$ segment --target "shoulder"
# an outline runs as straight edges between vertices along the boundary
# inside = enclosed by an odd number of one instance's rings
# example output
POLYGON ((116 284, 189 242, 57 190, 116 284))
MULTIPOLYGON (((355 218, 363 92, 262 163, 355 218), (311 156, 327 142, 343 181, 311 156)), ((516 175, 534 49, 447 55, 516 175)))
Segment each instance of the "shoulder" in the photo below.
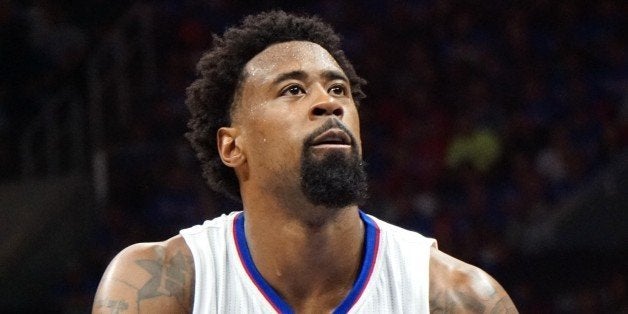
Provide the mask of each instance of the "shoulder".
POLYGON ((501 285, 488 274, 479 268, 463 262, 432 247, 430 257, 430 312, 455 313, 518 313, 511 299, 501 285))
POLYGON ((191 253, 182 236, 178 235, 170 239, 162 242, 134 244, 121 251, 111 262, 107 268, 100 282, 95 298, 93 308, 93 313, 112 313, 127 310, 133 313, 152 313, 157 312, 180 313, 186 313, 191 311, 194 285, 194 265, 191 253))

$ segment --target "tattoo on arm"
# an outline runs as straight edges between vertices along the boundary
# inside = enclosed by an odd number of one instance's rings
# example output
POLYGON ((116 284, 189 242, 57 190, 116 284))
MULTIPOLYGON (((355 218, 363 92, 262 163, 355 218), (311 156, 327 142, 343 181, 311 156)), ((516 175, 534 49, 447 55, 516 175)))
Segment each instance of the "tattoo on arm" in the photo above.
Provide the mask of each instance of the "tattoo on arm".
POLYGON ((483 313, 486 309, 485 305, 475 298, 462 292, 451 289, 449 290, 434 294, 430 299, 430 313, 453 313, 458 310, 465 310, 474 313, 483 313))
POLYGON ((499 293, 493 290, 486 302, 495 304, 489 307, 474 295, 453 289, 447 289, 433 294, 430 298, 430 313, 455 313, 459 311, 462 311, 474 313, 509 313, 519 313, 509 297, 503 293, 499 293))
MULTIPOLYGON (((134 262, 151 276, 141 287, 134 286, 127 281, 122 279, 113 279, 137 291, 136 306, 139 311, 141 301, 159 297, 174 297, 179 305, 188 312, 191 311, 193 293, 192 286, 194 277, 192 257, 183 255, 179 250, 174 256, 167 256, 164 247, 155 247, 156 257, 153 259, 143 259, 137 260, 134 262)), ((121 300, 98 300, 96 306, 98 308, 110 308, 113 313, 120 313, 128 309, 128 302, 121 300)))
POLYGON ((118 314, 123 312, 127 310, 128 308, 128 304, 126 301, 122 300, 116 300, 102 299, 96 301, 95 308, 102 309, 102 308, 106 308, 110 310, 112 314, 118 314))
POLYGON ((510 314, 514 314, 518 313, 518 312, 513 303, 508 296, 502 296, 502 297, 495 305, 492 309, 491 312, 492 314, 505 313, 510 314))
POLYGON ((135 263, 149 273, 151 277, 138 291, 137 303, 139 309, 139 303, 144 300, 162 296, 175 297, 178 303, 185 309, 189 308, 189 299, 185 299, 185 286, 190 284, 190 278, 193 276, 192 271, 192 260, 179 252, 167 260, 165 254, 165 249, 161 247, 156 248, 157 259, 137 260, 135 263))

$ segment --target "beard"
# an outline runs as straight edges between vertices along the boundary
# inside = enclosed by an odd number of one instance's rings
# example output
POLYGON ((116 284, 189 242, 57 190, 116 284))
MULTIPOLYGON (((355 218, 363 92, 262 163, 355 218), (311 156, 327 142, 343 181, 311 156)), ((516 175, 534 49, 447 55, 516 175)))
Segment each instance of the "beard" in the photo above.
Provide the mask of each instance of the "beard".
POLYGON ((351 132, 338 120, 331 119, 305 140, 301 162, 301 188, 306 197, 312 204, 332 208, 340 208, 352 205, 360 205, 366 202, 368 186, 365 165, 357 148, 357 143, 351 132), (316 157, 311 150, 311 143, 314 137, 334 127, 336 127, 344 131, 351 137, 352 141, 350 155, 343 151, 332 151, 321 157, 316 157))

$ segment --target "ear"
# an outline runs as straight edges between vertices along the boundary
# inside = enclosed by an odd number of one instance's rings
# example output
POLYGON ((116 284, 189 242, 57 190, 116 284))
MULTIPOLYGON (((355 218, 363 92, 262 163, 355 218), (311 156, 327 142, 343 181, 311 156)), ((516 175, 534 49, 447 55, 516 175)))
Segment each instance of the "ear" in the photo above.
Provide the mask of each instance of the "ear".
POLYGON ((238 137, 238 129, 231 127, 221 127, 217 132, 217 141, 218 151, 220 155, 222 161, 226 166, 230 167, 235 168, 243 164, 246 159, 239 144, 238 137))

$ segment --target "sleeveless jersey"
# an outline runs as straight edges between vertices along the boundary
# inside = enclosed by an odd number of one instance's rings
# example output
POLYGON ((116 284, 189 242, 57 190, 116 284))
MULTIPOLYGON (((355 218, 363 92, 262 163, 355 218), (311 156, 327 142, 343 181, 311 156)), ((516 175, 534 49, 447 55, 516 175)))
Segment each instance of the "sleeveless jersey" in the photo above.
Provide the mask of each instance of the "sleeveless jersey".
MULTIPOLYGON (((215 313, 293 313, 292 309, 264 279, 254 265, 244 234, 244 216, 242 212, 234 212, 180 231, 192 253, 195 267, 194 314, 215 313)), ((360 211, 360 216, 365 226, 364 255, 360 271, 352 289, 342 302, 335 309, 334 313, 429 313, 429 269, 430 247, 436 247, 435 240, 387 223, 360 211)))

